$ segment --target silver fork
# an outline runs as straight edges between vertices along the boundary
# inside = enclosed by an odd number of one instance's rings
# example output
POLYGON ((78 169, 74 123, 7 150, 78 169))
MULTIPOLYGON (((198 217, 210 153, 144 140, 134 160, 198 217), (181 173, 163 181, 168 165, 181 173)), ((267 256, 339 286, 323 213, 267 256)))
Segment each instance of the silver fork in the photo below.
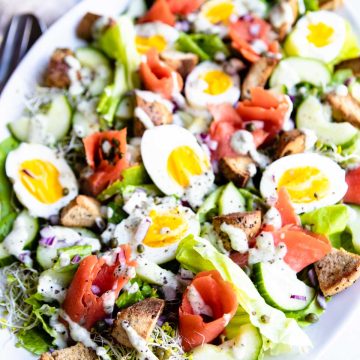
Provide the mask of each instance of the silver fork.
POLYGON ((2 91, 7 81, 28 50, 42 34, 46 28, 45 24, 32 14, 20 14, 13 17, 7 27, 0 49, 0 92, 2 91))

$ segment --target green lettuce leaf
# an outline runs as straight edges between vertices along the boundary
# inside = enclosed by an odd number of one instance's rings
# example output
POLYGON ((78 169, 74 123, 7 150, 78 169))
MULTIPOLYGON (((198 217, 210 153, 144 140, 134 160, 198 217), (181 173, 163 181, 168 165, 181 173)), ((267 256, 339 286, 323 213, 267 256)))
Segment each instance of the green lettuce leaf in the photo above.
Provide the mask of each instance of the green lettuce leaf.
POLYGON ((344 231, 346 227, 349 220, 349 214, 346 206, 341 204, 336 205, 326 206, 308 213, 301 215, 301 221, 303 226, 308 225, 313 232, 329 236, 344 231))
POLYGON ((151 298, 158 297, 156 289, 153 288, 147 283, 138 278, 135 278, 129 281, 131 285, 137 284, 138 290, 134 292, 124 291, 122 292, 116 301, 116 304, 119 309, 125 308, 134 304, 147 298, 151 298))
POLYGON ((180 51, 185 52, 190 52, 196 54, 203 61, 215 59, 214 58, 217 53, 222 53, 226 56, 230 55, 227 46, 223 42, 217 35, 211 34, 189 34, 181 33, 178 39, 176 44, 176 48, 180 51))
POLYGON ((224 280, 228 281, 233 284, 238 300, 239 304, 249 315, 250 322, 258 328, 264 339, 264 348, 272 354, 276 354, 295 350, 302 351, 306 351, 312 346, 310 341, 306 334, 302 331, 294 319, 288 319, 283 312, 268 305, 259 293, 250 279, 242 269, 234 263, 231 259, 217 251, 208 241, 199 237, 189 236, 180 242, 177 251, 176 259, 186 268, 196 273, 202 271, 215 270, 219 271, 224 280), (260 320, 263 315, 270 317, 270 322, 265 324, 260 320))
POLYGON ((22 347, 36 355, 40 355, 46 352, 51 348, 52 344, 52 340, 40 327, 36 327, 29 330, 21 330, 17 335, 18 342, 16 347, 22 347))

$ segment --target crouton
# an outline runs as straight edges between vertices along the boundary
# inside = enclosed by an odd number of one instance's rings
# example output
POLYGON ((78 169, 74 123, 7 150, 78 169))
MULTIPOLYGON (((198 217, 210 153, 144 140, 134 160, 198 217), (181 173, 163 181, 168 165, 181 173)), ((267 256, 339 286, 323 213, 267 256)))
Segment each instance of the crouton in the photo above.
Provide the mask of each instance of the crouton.
POLYGON ((184 79, 191 72, 198 63, 199 59, 197 55, 192 53, 185 53, 177 51, 169 50, 161 52, 160 57, 163 61, 173 69, 179 73, 184 79))
POLYGON ((111 335, 121 344, 128 347, 132 347, 132 345, 128 338, 127 334, 122 325, 123 321, 127 321, 129 324, 143 339, 148 340, 155 326, 157 321, 163 310, 165 304, 164 300, 156 298, 148 298, 129 307, 119 312, 118 312, 111 335))
POLYGON ((234 183, 238 187, 244 187, 248 181, 250 177, 251 173, 251 167, 255 167, 254 162, 251 157, 244 155, 239 155, 235 157, 225 157, 220 159, 219 164, 219 170, 225 179, 234 183))
POLYGON ((76 34, 78 37, 87 41, 91 41, 93 38, 93 26, 96 21, 101 17, 100 15, 89 12, 84 15, 84 16, 81 20, 76 29, 76 34))
POLYGON ((39 360, 96 360, 99 358, 93 350, 86 347, 81 343, 77 343, 76 345, 61 350, 57 350, 51 353, 46 353, 42 354, 39 360))
POLYGON ((278 4, 273 7, 270 13, 270 21, 273 27, 276 31, 278 35, 279 40, 283 40, 288 33, 291 29, 297 18, 298 14, 298 0, 281 0, 278 4))
POLYGON ((336 121, 343 122, 348 122, 354 126, 360 129, 360 103, 353 97, 349 93, 345 96, 341 95, 337 95, 336 93, 332 92, 327 95, 326 99, 330 105, 332 109, 332 113, 333 117, 336 121))
POLYGON ((146 129, 149 125, 154 126, 164 125, 167 124, 171 124, 173 120, 173 114, 164 102, 167 100, 161 101, 150 101, 145 97, 141 96, 144 92, 140 91, 136 91, 136 102, 134 124, 134 135, 137 137, 141 137, 146 129), (151 123, 148 125, 147 122, 151 123))
POLYGON ((304 133, 297 129, 286 131, 282 132, 279 136, 279 138, 276 143, 275 157, 278 158, 285 156, 304 152, 305 146, 306 137, 304 133))
POLYGON ((339 7, 343 4, 344 0, 320 0, 319 3, 320 9, 325 10, 334 10, 339 7))
POLYGON ((266 83, 273 71, 279 60, 272 58, 263 57, 253 64, 252 64, 243 82, 242 87, 242 91, 241 93, 242 99, 247 99, 251 97, 250 90, 255 87, 264 87, 266 83))
POLYGON ((360 256, 355 254, 350 253, 342 249, 332 249, 332 251, 319 261, 315 263, 315 269, 318 279, 320 288, 325 296, 332 296, 344 290, 352 285, 360 276, 360 256))
POLYGON ((221 230, 221 225, 224 223, 239 228, 245 232, 246 236, 250 239, 257 235, 260 230, 261 226, 261 211, 257 210, 256 211, 246 212, 241 212, 218 216, 215 216, 212 221, 213 226, 215 231, 218 235, 222 241, 225 249, 229 251, 231 250, 231 244, 228 235, 221 230))
POLYGON ((355 58, 347 60, 341 62, 335 66, 335 70, 346 69, 351 69, 355 77, 360 77, 360 57, 356 57, 358 58, 355 58))
POLYGON ((74 54, 71 50, 66 48, 56 49, 50 59, 47 69, 45 73, 45 85, 49 87, 65 88, 69 87, 71 82, 70 78, 68 74, 69 66, 64 59, 68 56, 74 56, 74 54))
POLYGON ((101 218, 100 205, 98 201, 91 197, 83 195, 79 195, 66 206, 62 209, 61 213, 61 217, 60 221, 63 226, 72 227, 91 227, 95 225, 96 219, 101 218))

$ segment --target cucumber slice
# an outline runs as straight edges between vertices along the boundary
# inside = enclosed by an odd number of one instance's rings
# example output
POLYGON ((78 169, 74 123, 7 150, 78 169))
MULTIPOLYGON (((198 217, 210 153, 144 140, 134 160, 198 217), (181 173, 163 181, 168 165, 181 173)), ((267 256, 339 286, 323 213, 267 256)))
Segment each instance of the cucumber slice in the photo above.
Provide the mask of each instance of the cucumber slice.
POLYGON ((315 86, 322 87, 326 86, 331 80, 331 74, 326 64, 319 60, 300 57, 289 57, 279 62, 273 72, 269 84, 271 88, 279 87, 285 85, 289 89, 293 88, 297 83, 306 82, 312 84, 315 86))
POLYGON ((352 205, 347 205, 350 216, 349 217, 349 221, 347 225, 347 229, 348 231, 352 236, 352 243, 356 252, 360 255, 360 206, 352 205))
POLYGON ((204 223, 207 219, 208 215, 209 214, 213 213, 214 215, 218 215, 218 202, 224 189, 224 186, 222 186, 218 188, 207 197, 204 202, 198 210, 197 212, 197 216, 200 223, 204 223))
POLYGON ((256 263, 253 268, 254 282, 258 290, 268 304, 283 311, 295 311, 305 309, 311 302, 315 295, 315 290, 307 285, 296 277, 296 273, 289 268, 283 261, 278 261, 274 263, 256 263), (303 297, 303 301, 292 297, 293 295, 303 297))
POLYGON ((325 143, 332 143, 336 145, 349 146, 356 138, 358 131, 356 128, 348 123, 339 123, 331 122, 330 118, 321 102, 314 96, 308 96, 301 104, 298 109, 296 117, 296 124, 298 129, 308 129, 313 130, 318 138, 325 143))
POLYGON ((16 218, 13 225, 11 232, 6 236, 4 240, 1 244, 3 249, 2 254, 0 253, 0 259, 5 259, 11 255, 17 258, 23 251, 31 246, 36 238, 39 228, 38 219, 31 216, 27 210, 23 210, 16 218))
POLYGON ((261 356, 263 343, 262 337, 258 329, 254 326, 250 324, 247 324, 240 327, 238 336, 232 340, 227 341, 219 346, 209 344, 205 344, 196 348, 192 353, 192 360, 207 360, 211 359, 234 360, 240 359, 243 360, 257 360, 261 356))
POLYGON ((83 138, 88 136, 98 131, 99 131, 100 126, 99 125, 98 119, 94 109, 94 113, 90 114, 91 113, 85 113, 78 111, 75 112, 73 118, 73 129, 75 133, 79 138, 83 138))
POLYGON ((74 228, 69 228, 58 226, 50 226, 41 230, 41 234, 42 238, 53 238, 55 239, 53 243, 49 245, 41 244, 37 247, 36 256, 37 261, 44 269, 48 269, 54 266, 59 257, 59 249, 69 248, 76 245, 81 246, 90 245, 92 248, 92 252, 100 250, 101 246, 99 241, 94 233, 86 229, 74 228))
POLYGON ((219 214, 224 215, 237 212, 241 212, 246 211, 246 202, 244 198, 239 191, 231 181, 225 187, 220 197, 219 202, 219 214))
POLYGON ((22 117, 15 121, 8 124, 8 127, 11 133, 14 137, 20 141, 25 142, 28 138, 30 122, 30 118, 25 116, 22 116, 22 117))
POLYGON ((112 78, 112 71, 111 64, 107 57, 103 53, 96 49, 91 47, 83 47, 77 49, 75 53, 76 57, 79 61, 81 65, 90 69, 93 74, 93 79, 89 87, 89 91, 91 95, 96 96, 101 94, 106 86, 109 84, 112 78))
POLYGON ((17 259, 9 253, 5 248, 3 243, 0 243, 0 268, 11 264, 12 263, 17 259))
POLYGON ((8 125, 10 132, 19 140, 24 142, 39 143, 47 145, 51 145, 65 136, 69 131, 71 126, 72 110, 69 102, 65 95, 58 94, 53 97, 47 112, 44 114, 37 114, 32 117, 22 117, 8 125))

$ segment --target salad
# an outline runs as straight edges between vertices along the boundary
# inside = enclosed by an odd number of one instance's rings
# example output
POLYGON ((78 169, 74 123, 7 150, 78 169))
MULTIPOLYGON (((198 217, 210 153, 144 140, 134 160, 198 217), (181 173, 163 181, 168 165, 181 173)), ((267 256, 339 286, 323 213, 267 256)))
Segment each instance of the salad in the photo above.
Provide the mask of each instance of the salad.
POLYGON ((192 359, 254 360, 289 353, 307 353, 313 344, 302 328, 316 325, 332 297, 351 286, 360 276, 360 46, 349 23, 332 11, 337 1, 297 0, 158 0, 147 2, 132 0, 125 13, 109 17, 87 12, 78 24, 76 34, 85 44, 77 49, 58 48, 53 53, 36 89, 24 99, 23 115, 8 125, 11 135, 0 143, 0 325, 15 334, 19 346, 43 359, 110 359, 139 360, 192 359))

